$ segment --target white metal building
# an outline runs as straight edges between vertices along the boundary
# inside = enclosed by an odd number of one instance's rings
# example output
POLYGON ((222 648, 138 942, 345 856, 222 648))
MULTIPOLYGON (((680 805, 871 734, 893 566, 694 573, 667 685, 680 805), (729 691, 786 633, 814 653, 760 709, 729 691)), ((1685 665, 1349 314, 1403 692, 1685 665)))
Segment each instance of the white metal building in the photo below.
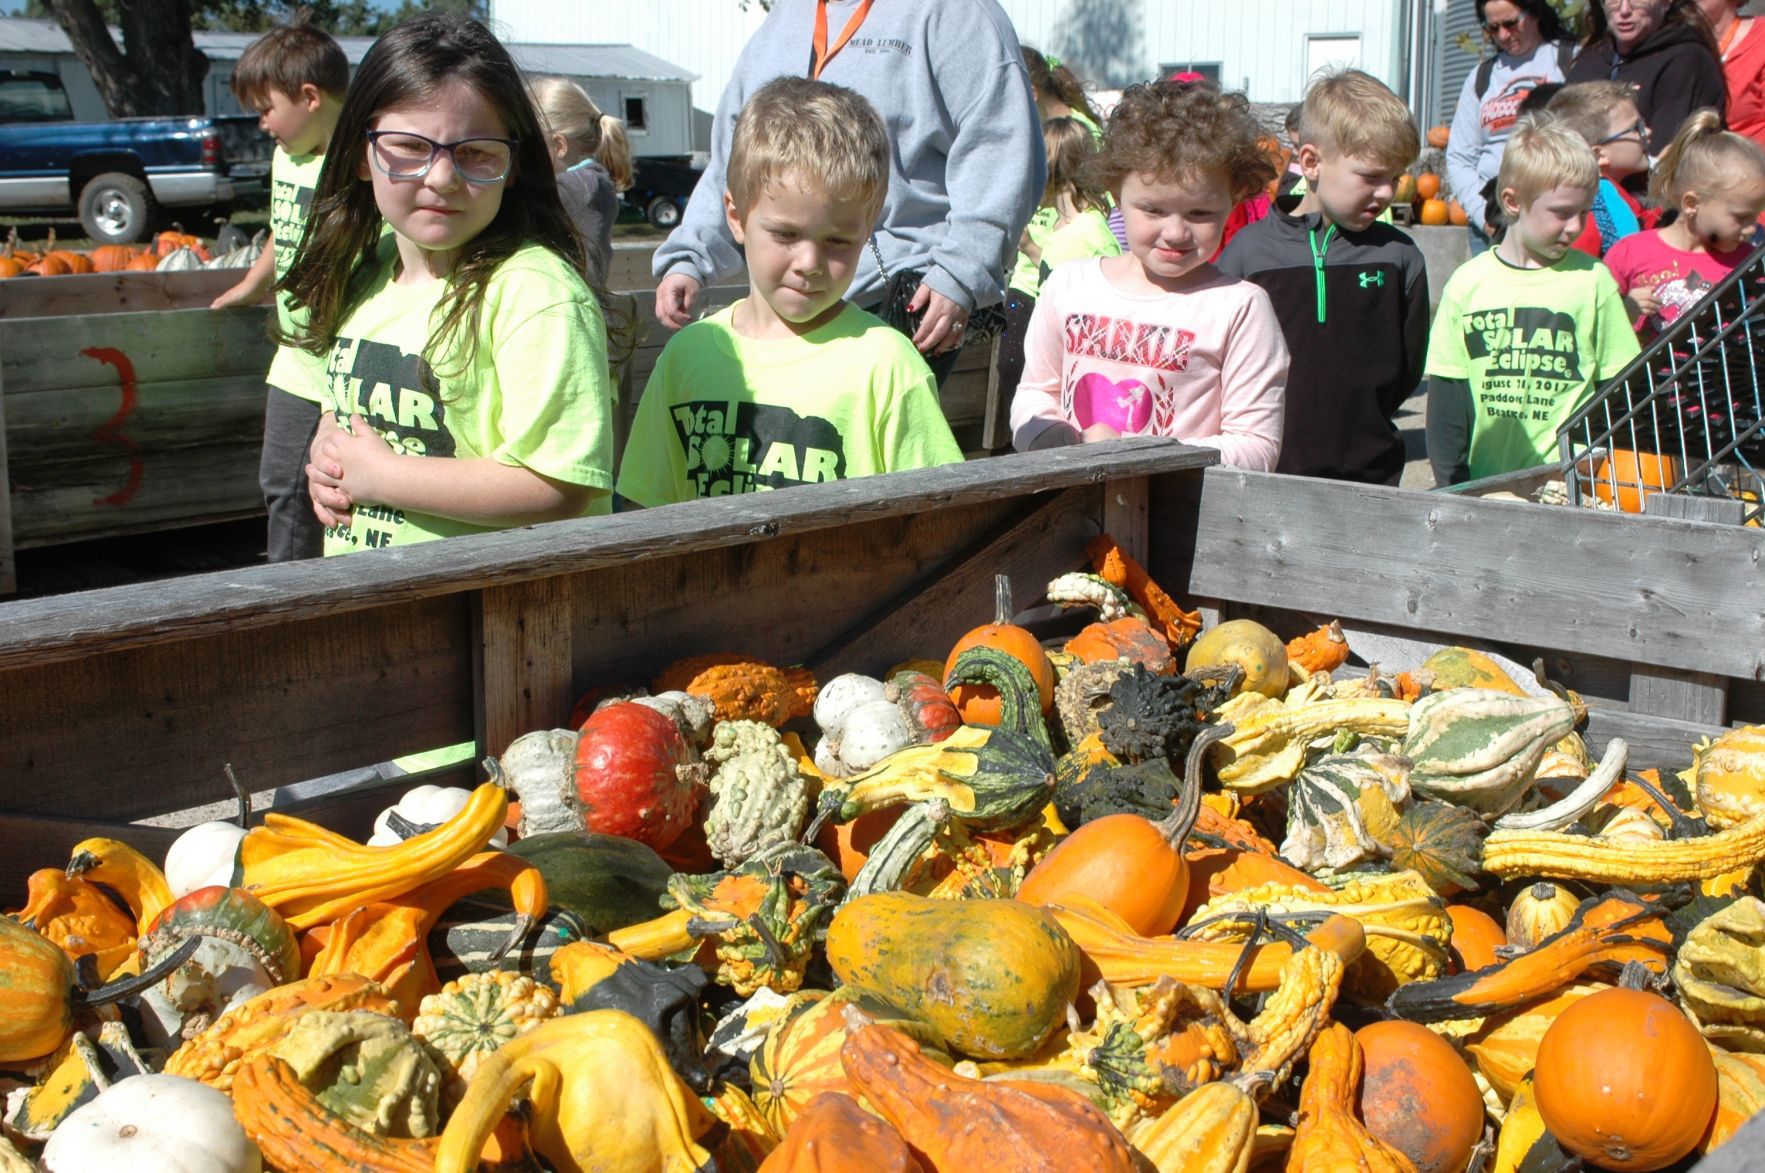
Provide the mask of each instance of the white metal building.
MULTIPOLYGON (((1316 70, 1349 62, 1365 69, 1404 95, 1425 121, 1433 121, 1441 82, 1437 68, 1456 73, 1452 94, 1476 59, 1443 39, 1439 29, 1450 15, 1469 26, 1473 0, 999 0, 1025 42, 1062 57, 1096 88, 1109 89, 1181 69, 1195 69, 1266 104, 1297 101, 1316 70)), ((650 0, 650 4, 566 3, 555 0, 491 0, 491 18, 499 34, 512 41, 619 40, 682 63, 698 75, 692 98, 699 111, 713 110, 742 46, 765 15, 757 1, 744 10, 735 0, 650 0)))

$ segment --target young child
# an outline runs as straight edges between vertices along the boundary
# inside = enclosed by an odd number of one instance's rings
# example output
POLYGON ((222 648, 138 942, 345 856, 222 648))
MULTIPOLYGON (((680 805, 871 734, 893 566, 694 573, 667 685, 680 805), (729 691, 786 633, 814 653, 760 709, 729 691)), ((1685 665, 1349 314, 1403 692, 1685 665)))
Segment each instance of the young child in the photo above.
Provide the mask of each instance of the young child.
POLYGON ((1612 81, 1591 81, 1563 87, 1550 98, 1547 109, 1588 143, 1599 165, 1600 183, 1591 213, 1573 247, 1596 257, 1604 257, 1618 242, 1651 225, 1658 213, 1648 212, 1623 186, 1623 180, 1649 171, 1649 133, 1636 104, 1634 88, 1624 83, 1612 81))
POLYGON ((880 215, 888 181, 889 141, 876 108, 852 90, 804 78, 783 76, 758 89, 739 115, 729 157, 725 211, 733 238, 745 248, 750 294, 727 308, 683 328, 666 346, 643 392, 622 460, 617 492, 628 501, 644 507, 959 462, 963 456, 941 412, 932 372, 906 336, 843 299, 861 264, 871 263, 865 247, 880 215))
POLYGON ((624 136, 620 120, 602 113, 579 83, 560 77, 539 78, 531 85, 535 104, 548 132, 547 142, 558 176, 559 196, 582 237, 588 259, 588 279, 595 285, 605 285, 612 257, 612 229, 618 215, 619 193, 632 186, 632 171, 628 140, 624 136))
POLYGON ((315 510, 326 525, 327 556, 609 511, 611 480, 611 390, 603 316, 582 276, 583 251, 559 198, 545 139, 520 72, 502 45, 479 23, 452 15, 429 15, 397 27, 372 45, 343 104, 333 139, 334 156, 351 162, 325 169, 316 195, 310 232, 284 285, 308 316, 299 344, 326 361, 328 397, 307 469, 315 510))
MULTIPOLYGON (((239 102, 258 113, 261 128, 276 140, 271 167, 270 240, 240 282, 213 300, 212 308, 259 302, 288 271, 302 239, 312 198, 349 80, 349 67, 343 51, 328 34, 304 22, 275 28, 248 46, 232 74, 231 85, 239 102)), ((325 388, 323 361, 285 342, 278 346, 266 379, 265 425, 259 475, 267 512, 267 559, 273 563, 321 555, 324 535, 308 495, 305 469, 309 443, 317 426, 325 388)), ((289 336, 299 327, 284 292, 276 297, 278 328, 289 336)))
POLYGON ((1221 272, 1247 279, 1267 290, 1294 362, 1286 384, 1282 450, 1276 472, 1397 485, 1405 462, 1405 447, 1393 419, 1420 382, 1428 339, 1429 291, 1423 255, 1407 235, 1376 219, 1391 204, 1397 180, 1420 152, 1419 135, 1406 105, 1379 81, 1361 71, 1347 71, 1316 81, 1303 102, 1296 160, 1303 172, 1304 195, 1292 215, 1278 212, 1243 229, 1218 261, 1221 272))
POLYGON ((1042 124, 1049 178, 1038 213, 1025 227, 1006 297, 1007 330, 1000 340, 996 363, 1001 387, 1009 394, 1021 379, 1024 358, 1023 335, 1043 280, 1055 268, 1069 260, 1119 255, 1122 249, 1108 223, 1109 196, 1094 186, 1087 171, 1097 152, 1096 141, 1087 126, 1074 118, 1055 117, 1042 124))
POLYGON ((1690 117, 1661 157, 1651 180, 1651 199, 1678 214, 1669 224, 1628 237, 1605 256, 1645 343, 1669 326, 1745 259, 1760 240, 1759 218, 1765 210, 1765 152, 1752 140, 1722 129, 1717 111, 1704 108, 1690 117))
POLYGON ((1571 247, 1592 204, 1599 179, 1598 166, 1582 138, 1546 112, 1522 117, 1511 135, 1498 176, 1498 196, 1509 227, 1498 245, 1459 268, 1446 285, 1432 330, 1427 365, 1430 378, 1426 445, 1438 485, 1445 485, 1554 462, 1558 456, 1557 431, 1602 382, 1615 375, 1639 352, 1616 285, 1603 264, 1571 247))
POLYGON ((1159 82, 1130 87, 1111 116, 1097 168, 1098 184, 1111 192, 1124 214, 1128 253, 1065 264, 1046 279, 1026 337, 1026 368, 1009 413, 1015 446, 1023 451, 1134 434, 1162 435, 1221 450, 1222 463, 1240 468, 1272 470, 1279 453, 1287 351, 1267 295, 1256 285, 1222 274, 1210 263, 1233 207, 1274 178, 1246 100, 1206 85, 1159 82))

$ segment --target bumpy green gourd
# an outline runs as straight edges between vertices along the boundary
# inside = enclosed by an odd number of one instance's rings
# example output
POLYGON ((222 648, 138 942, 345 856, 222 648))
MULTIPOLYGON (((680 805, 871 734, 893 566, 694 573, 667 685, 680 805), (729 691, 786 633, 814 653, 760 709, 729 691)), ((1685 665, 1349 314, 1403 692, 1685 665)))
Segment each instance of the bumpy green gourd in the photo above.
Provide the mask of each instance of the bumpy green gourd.
POLYGON ((776 729, 757 721, 735 720, 718 723, 703 757, 715 765, 709 784, 713 802, 704 822, 709 849, 727 866, 737 866, 770 845, 795 839, 807 816, 809 801, 808 784, 776 729))
POLYGON ((1531 787, 1534 772, 1547 749, 1571 731, 1575 717, 1570 705, 1559 697, 1522 697, 1492 690, 1461 688, 1434 693, 1417 701, 1411 709, 1409 732, 1400 751, 1413 762, 1409 783, 1417 794, 1466 806, 1491 819, 1514 807, 1531 787))
POLYGON ((311 1010, 301 1013, 288 1033, 270 1053, 290 1064, 299 1079, 328 1109, 376 1136, 420 1138, 439 1132, 438 1095, 442 1077, 434 1061, 404 1023, 388 1016, 365 1011, 336 1012, 311 1010))

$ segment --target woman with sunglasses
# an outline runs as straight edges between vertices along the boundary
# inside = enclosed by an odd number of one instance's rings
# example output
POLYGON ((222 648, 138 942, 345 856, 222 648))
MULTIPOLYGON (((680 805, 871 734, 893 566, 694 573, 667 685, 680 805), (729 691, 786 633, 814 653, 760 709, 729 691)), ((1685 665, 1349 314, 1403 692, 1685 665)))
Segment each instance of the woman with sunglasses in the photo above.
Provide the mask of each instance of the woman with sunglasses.
POLYGON ((1711 27, 1717 42, 1727 89, 1727 123, 1730 130, 1765 145, 1765 23, 1740 13, 1748 0, 1697 0, 1700 12, 1711 27))
POLYGON ((1599 80, 1619 81, 1636 87, 1638 109, 1656 144, 1669 143, 1693 112, 1707 106, 1726 113, 1727 91, 1718 46, 1696 0, 1588 0, 1589 33, 1569 73, 1569 83, 1599 80))
POLYGON ((1446 159, 1448 185, 1467 214, 1472 256, 1488 249, 1500 212, 1487 202, 1484 191, 1498 173, 1506 142, 1517 120, 1520 104, 1538 86, 1562 82, 1574 48, 1549 0, 1477 0, 1476 13, 1494 57, 1486 59, 1466 80, 1455 111, 1446 159))

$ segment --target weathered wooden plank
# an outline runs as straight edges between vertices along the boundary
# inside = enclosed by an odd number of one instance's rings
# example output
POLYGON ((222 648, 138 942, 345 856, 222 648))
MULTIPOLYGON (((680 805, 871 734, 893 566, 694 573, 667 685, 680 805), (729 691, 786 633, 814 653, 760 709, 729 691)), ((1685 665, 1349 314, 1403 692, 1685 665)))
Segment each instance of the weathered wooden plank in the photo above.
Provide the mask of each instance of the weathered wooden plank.
POLYGON ((1765 679, 1765 532, 1739 527, 1716 528, 1636 516, 1560 509, 1214 469, 1201 478, 1162 478, 1153 485, 1154 575, 1173 592, 1306 610, 1427 630, 1445 636, 1466 635, 1749 679, 1765 679))
MULTIPOLYGON (((466 595, 462 594, 206 636, 166 645, 93 653, 82 659, 21 667, 0 678, 0 761, 7 763, 0 806, 21 813, 127 819, 229 799, 233 793, 221 770, 230 761, 248 788, 265 789, 473 738, 471 627, 466 595)), ((102 611, 105 591, 66 597, 77 605, 102 611)))
POLYGON ((486 588, 477 594, 476 621, 478 741, 492 754, 500 754, 513 739, 528 731, 560 727, 568 717, 572 676, 572 601, 567 578, 557 577, 486 588))
POLYGON ((1106 485, 1103 506, 1103 523, 1105 532, 1111 535, 1125 551, 1144 566, 1149 556, 1149 489, 1147 478, 1123 479, 1106 485))
POLYGON ((255 515, 263 511, 262 495, 255 482, 259 461, 257 442, 183 448, 146 454, 135 460, 103 458, 69 462, 46 470, 54 479, 18 475, 12 502, 17 548, 39 547, 92 538, 176 528, 255 515))
POLYGON ((24 892, 29 875, 39 868, 64 866, 71 856, 73 847, 88 838, 101 837, 113 838, 129 844, 156 862, 163 860, 166 851, 180 833, 174 829, 74 817, 66 818, 39 817, 3 812, 0 816, 0 891, 8 892, 10 903, 23 903, 17 897, 24 892))
POLYGON ((9 396, 71 386, 135 384, 180 381, 228 374, 262 378, 275 349, 266 332, 267 312, 263 307, 243 307, 219 311, 189 310, 0 321, 0 370, 4 371, 9 396))
POLYGON ((1640 663, 1633 667, 1630 684, 1629 706, 1632 712, 1718 726, 1726 723, 1728 687, 1726 678, 1704 672, 1675 672, 1640 663))
POLYGON ((214 298, 237 283, 245 271, 241 269, 176 272, 138 272, 74 275, 46 279, 14 280, 0 284, 0 319, 38 318, 51 316, 90 315, 206 308, 214 298))
POLYGON ((1678 493, 1656 493, 1648 494, 1643 501, 1643 511, 1647 516, 1678 519, 1724 525, 1741 525, 1744 521, 1748 507, 1747 503, 1736 498, 1712 497, 1678 493))
POLYGON ((1600 704, 1590 704, 1585 736, 1595 754, 1602 752, 1610 738, 1622 737, 1629 746, 1628 769, 1633 771, 1653 768, 1673 772, 1686 768, 1692 761, 1692 747, 1699 739, 1719 734, 1720 726, 1632 712, 1627 709, 1600 704))
MULTIPOLYGON (((616 516, 552 523, 349 557, 260 567, 66 597, 35 599, 7 604, 0 627, 0 671, 112 650, 186 641, 196 636, 271 626, 475 589, 493 579, 500 585, 655 558, 751 545, 756 538, 807 532, 1092 483, 1201 468, 1217 461, 1217 452, 1153 438, 1136 438, 800 488, 694 502, 616 516)), ((649 589, 666 592, 664 579, 649 589)))
POLYGON ((658 281, 651 273, 652 258, 656 248, 656 241, 614 242, 606 283, 607 289, 624 292, 654 289, 658 281))
POLYGON ((805 663, 822 679, 850 671, 878 672, 907 659, 941 655, 961 632, 988 621, 994 575, 1007 574, 1013 582, 1018 606, 1026 605, 1052 577, 1073 568, 1077 553, 1095 530, 1100 505, 1096 487, 1071 488, 1022 510, 1004 526, 986 526, 978 543, 910 584, 907 589, 809 657, 805 663))

